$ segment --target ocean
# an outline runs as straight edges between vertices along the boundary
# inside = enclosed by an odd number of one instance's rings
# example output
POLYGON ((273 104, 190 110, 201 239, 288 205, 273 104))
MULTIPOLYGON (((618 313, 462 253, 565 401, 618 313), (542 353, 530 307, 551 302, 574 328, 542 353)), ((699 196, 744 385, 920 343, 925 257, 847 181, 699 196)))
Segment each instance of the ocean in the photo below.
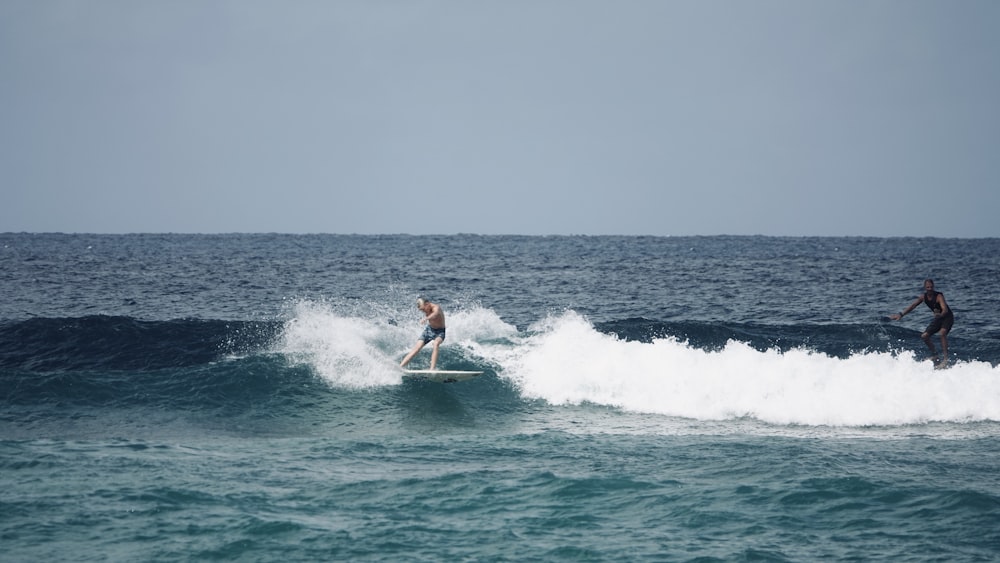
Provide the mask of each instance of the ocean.
MULTIPOLYGON (((113 235, 0 233, 0 557, 4 561, 999 561, 1000 544, 1000 239, 407 235, 157 234, 113 235), (397 364, 421 332, 417 295, 442 304, 449 326, 438 367, 485 371, 477 380, 448 384, 403 380, 397 364), (935 369, 919 335, 932 316, 923 305, 898 323, 886 319, 915 300, 925 278, 932 278, 956 314, 947 369, 935 369)), ((427 367, 427 348, 410 365, 427 367)))

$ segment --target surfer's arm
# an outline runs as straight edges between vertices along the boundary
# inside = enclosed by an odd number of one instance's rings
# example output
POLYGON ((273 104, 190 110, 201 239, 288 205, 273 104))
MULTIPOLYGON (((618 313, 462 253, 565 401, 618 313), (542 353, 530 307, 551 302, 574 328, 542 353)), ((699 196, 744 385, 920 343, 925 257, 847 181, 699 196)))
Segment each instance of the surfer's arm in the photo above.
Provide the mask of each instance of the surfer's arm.
POLYGON ((903 318, 907 314, 920 304, 922 300, 922 297, 917 297, 909 306, 899 313, 889 317, 893 320, 899 320, 903 318))

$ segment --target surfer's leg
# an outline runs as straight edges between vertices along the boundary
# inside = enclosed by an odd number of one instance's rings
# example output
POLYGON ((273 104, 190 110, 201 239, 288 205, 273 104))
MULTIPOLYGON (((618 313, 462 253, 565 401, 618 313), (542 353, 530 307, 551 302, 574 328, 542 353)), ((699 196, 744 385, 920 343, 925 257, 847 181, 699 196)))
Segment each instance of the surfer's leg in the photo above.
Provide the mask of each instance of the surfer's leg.
POLYGON ((431 371, 432 370, 436 369, 436 365, 439 351, 439 347, 443 339, 439 337, 434 339, 433 344, 430 367, 431 371))
MULTIPOLYGON (((417 342, 415 346, 404 358, 400 364, 400 367, 405 367, 412 359, 422 348, 426 344, 422 339, 417 342)), ((436 354, 436 347, 435 352, 436 354)))
POLYGON ((947 336, 949 331, 946 329, 942 329, 940 333, 940 337, 942 350, 941 361, 946 363, 948 356, 948 340, 947 336))
POLYGON ((937 353, 931 338, 932 335, 928 332, 921 333, 921 337, 928 348, 932 356, 936 356, 937 353))

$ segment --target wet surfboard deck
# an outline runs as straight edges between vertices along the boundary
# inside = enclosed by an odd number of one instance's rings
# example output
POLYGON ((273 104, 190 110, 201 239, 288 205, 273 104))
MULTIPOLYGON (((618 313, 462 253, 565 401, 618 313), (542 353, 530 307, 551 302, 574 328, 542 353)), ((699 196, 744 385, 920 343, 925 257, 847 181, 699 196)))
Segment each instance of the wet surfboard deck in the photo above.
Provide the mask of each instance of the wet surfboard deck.
POLYGON ((423 380, 446 383, 450 383, 472 379, 483 374, 482 371, 441 370, 417 370, 403 369, 403 375, 404 379, 423 380))

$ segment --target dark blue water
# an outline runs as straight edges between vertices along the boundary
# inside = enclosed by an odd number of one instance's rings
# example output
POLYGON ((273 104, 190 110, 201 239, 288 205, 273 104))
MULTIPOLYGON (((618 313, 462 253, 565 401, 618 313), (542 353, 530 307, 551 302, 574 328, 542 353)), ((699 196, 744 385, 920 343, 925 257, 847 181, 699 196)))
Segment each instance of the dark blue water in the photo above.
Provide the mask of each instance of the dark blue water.
POLYGON ((797 561, 812 560, 989 561, 1000 559, 1000 288, 1000 240, 722 237, 580 237, 188 235, 0 235, 0 532, 5 560, 560 560, 797 561), (402 381, 396 364, 421 331, 413 300, 420 293, 442 304, 450 327, 440 362, 444 368, 485 370, 478 380, 451 385, 402 381), (922 307, 898 323, 884 319, 912 302, 925 277, 933 277, 956 313, 948 369, 935 370, 918 335, 932 315, 922 307))

